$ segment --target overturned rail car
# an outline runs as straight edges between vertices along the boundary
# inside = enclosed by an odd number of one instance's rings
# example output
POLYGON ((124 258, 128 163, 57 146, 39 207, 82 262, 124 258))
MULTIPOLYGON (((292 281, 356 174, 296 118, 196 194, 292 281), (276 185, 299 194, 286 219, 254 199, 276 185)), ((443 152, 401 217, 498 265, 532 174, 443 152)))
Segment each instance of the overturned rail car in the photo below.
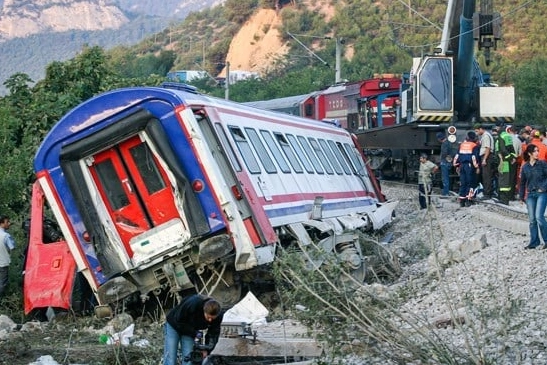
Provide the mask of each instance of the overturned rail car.
POLYGON ((356 231, 378 229, 390 222, 396 202, 386 202, 377 182, 366 165, 353 137, 344 129, 298 117, 262 110, 199 94, 193 88, 182 85, 165 85, 161 87, 137 87, 110 91, 84 102, 65 115, 50 131, 35 154, 34 167, 37 179, 34 185, 29 247, 24 288, 26 313, 41 307, 70 308, 76 272, 88 283, 98 305, 108 305, 123 300, 141 301, 161 292, 176 293, 188 289, 214 296, 226 306, 240 301, 242 293, 260 278, 266 277, 280 247, 295 246, 305 251, 307 244, 314 242, 340 258, 340 263, 361 281, 364 275, 364 263, 356 231), (46 209, 52 212, 62 232, 62 239, 45 244, 41 225, 46 209))

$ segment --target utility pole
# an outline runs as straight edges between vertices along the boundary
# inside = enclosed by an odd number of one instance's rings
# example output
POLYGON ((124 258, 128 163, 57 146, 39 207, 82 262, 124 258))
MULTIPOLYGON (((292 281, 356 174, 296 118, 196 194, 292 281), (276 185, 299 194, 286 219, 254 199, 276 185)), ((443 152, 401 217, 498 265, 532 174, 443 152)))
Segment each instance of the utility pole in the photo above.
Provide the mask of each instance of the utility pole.
POLYGON ((345 42, 342 38, 336 37, 336 45, 335 76, 335 84, 337 84, 341 82, 341 50, 342 46, 345 42))
POLYGON ((227 61, 225 64, 226 75, 225 82, 225 99, 228 100, 229 100, 229 94, 230 76, 230 62, 227 61))
POLYGON ((205 69, 205 40, 202 39, 201 41, 202 43, 202 68, 205 69))

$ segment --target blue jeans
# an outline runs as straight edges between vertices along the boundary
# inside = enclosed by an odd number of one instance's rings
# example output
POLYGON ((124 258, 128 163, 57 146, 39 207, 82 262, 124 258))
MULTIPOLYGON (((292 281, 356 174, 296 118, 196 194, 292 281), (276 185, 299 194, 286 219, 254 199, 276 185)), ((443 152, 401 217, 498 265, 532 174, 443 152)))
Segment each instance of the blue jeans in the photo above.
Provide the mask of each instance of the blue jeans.
POLYGON ((179 345, 180 343, 181 351, 181 355, 183 360, 181 365, 192 365, 192 361, 184 361, 185 358, 189 358, 190 354, 193 350, 194 346, 194 339, 189 336, 181 336, 172 326, 165 322, 164 329, 164 344, 163 365, 178 365, 177 357, 179 345))
POLYGON ((441 162, 440 167, 441 171, 442 187, 442 196, 446 196, 449 194, 450 182, 450 172, 452 167, 451 163, 449 163, 441 162))
POLYGON ((530 241, 529 246, 534 247, 538 246, 541 244, 538 233, 539 231, 544 242, 547 244, 547 223, 545 219, 545 212, 547 205, 547 192, 529 192, 526 199, 526 203, 529 219, 530 241))

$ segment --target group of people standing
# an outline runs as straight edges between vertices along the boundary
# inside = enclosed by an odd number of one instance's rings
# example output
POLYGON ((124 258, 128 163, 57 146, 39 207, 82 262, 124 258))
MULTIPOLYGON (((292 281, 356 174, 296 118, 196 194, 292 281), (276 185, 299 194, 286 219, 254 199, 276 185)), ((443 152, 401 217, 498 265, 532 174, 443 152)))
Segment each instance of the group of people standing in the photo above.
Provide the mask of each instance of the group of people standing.
POLYGON ((484 125, 474 125, 474 131, 469 131, 454 157, 453 164, 460 176, 460 183, 459 200, 461 206, 469 206, 475 197, 474 190, 480 181, 483 188, 481 200, 488 200, 496 197, 501 203, 508 204, 510 200, 514 200, 516 192, 518 168, 520 166, 522 142, 511 126, 495 126, 490 133, 484 125))
MULTIPOLYGON (((450 143, 443 132, 437 133, 437 139, 441 142, 440 165, 442 184, 442 195, 447 196, 450 188, 450 171, 454 166, 460 177, 459 202, 462 207, 471 205, 475 198, 476 188, 480 182, 483 187, 483 196, 478 200, 488 200, 497 196, 497 200, 504 204, 517 199, 526 204, 529 219, 530 241, 525 249, 533 249, 541 246, 540 235, 544 243, 543 248, 547 248, 547 223, 545 216, 547 205, 547 138, 544 132, 525 126, 518 135, 512 126, 495 126, 490 133, 484 125, 475 125, 473 131, 467 132, 465 140, 460 143, 457 153, 452 156, 450 143)), ((419 180, 421 209, 427 206, 425 197, 432 192, 427 180, 430 175, 438 170, 438 166, 427 160, 427 155, 421 155, 420 174, 419 180)))

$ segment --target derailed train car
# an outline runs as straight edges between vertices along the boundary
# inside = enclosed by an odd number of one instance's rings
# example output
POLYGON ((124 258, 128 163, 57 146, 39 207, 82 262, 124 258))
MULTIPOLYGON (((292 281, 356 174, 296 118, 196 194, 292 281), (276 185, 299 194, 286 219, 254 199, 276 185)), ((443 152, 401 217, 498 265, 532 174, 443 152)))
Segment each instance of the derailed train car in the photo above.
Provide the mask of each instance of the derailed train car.
POLYGON ((356 231, 380 228, 391 221, 396 202, 386 202, 374 177, 368 169, 353 136, 343 129, 307 119, 257 109, 199 94, 190 87, 175 85, 160 87, 142 87, 113 90, 86 101, 65 115, 50 131, 36 153, 34 165, 37 180, 33 188, 30 235, 24 289, 26 313, 45 307, 70 308, 75 275, 78 271, 90 286, 98 305, 106 306, 124 300, 144 300, 152 293, 168 292, 177 293, 188 288, 214 296, 227 306, 236 303, 246 288, 269 268, 279 247, 294 245, 303 249, 313 241, 340 258, 340 262, 360 281, 364 276, 364 263, 356 231), (63 240, 46 244, 41 234, 45 209, 51 210, 62 232, 63 240))

